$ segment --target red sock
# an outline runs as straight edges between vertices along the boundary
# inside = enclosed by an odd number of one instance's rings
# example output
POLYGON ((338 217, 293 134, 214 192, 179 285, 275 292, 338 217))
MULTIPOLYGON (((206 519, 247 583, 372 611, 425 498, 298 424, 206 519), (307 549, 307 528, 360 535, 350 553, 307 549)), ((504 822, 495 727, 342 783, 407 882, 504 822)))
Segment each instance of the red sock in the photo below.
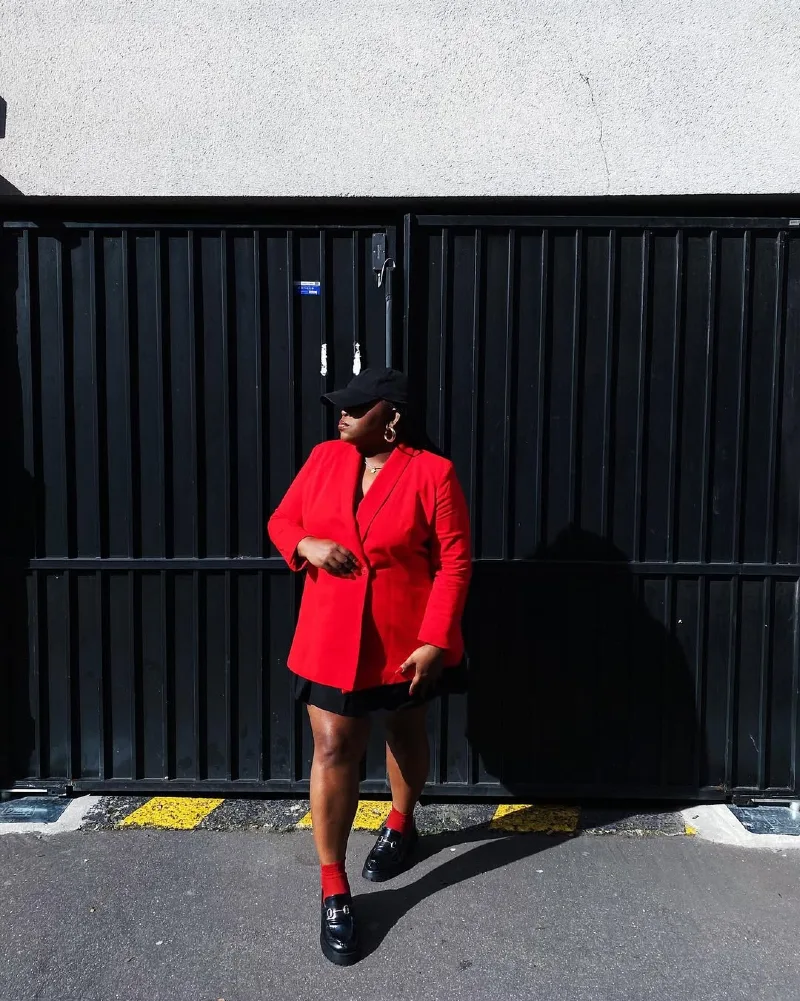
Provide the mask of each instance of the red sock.
POLYGON ((399 812, 393 805, 385 823, 385 826, 403 835, 411 830, 413 822, 413 813, 405 814, 399 812))
POLYGON ((345 869, 345 860, 328 864, 320 865, 322 892, 323 899, 333 895, 348 894, 351 892, 345 869))

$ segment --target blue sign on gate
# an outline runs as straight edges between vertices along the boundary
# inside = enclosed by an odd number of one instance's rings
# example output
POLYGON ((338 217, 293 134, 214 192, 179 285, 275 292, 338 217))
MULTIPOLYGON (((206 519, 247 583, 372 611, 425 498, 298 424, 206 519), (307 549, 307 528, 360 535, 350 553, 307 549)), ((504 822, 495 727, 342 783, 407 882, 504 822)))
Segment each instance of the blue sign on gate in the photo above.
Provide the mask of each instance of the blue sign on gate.
POLYGON ((295 293, 299 295, 306 295, 321 296, 321 283, 318 281, 295 281, 294 283, 295 293))

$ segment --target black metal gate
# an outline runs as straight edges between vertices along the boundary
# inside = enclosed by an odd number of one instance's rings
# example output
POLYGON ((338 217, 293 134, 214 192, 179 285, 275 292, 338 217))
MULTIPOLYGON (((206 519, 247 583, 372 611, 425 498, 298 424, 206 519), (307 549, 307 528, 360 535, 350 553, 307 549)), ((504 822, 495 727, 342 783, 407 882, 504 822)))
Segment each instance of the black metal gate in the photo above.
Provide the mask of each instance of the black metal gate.
MULTIPOLYGON (((784 795, 798 790, 798 607, 800 567, 798 400, 800 245, 787 220, 531 219, 406 217, 398 280, 406 319, 394 345, 425 401, 430 430, 455 459, 472 506, 476 572, 467 622, 473 679, 470 695, 441 705, 431 717, 433 791, 457 795, 516 794, 721 797, 733 792, 784 795)), ((110 790, 304 790, 311 761, 307 724, 291 701, 285 666, 299 584, 269 551, 263 524, 304 455, 333 429, 318 401, 320 391, 346 380, 356 358, 383 363, 385 302, 372 273, 371 237, 388 226, 216 226, 152 221, 150 225, 6 224, 2 240, 0 313, 3 375, 2 626, 5 756, 1 785, 110 790)), ((366 762, 365 791, 384 789, 381 739, 376 730, 366 762)))
POLYGON ((438 779, 487 790, 499 779, 505 789, 523 794, 721 797, 731 792, 779 796, 798 790, 798 623, 800 424, 800 242, 786 221, 726 220, 420 217, 409 227, 411 316, 406 362, 418 386, 426 387, 428 425, 457 464, 471 504, 476 571, 467 623, 473 681, 467 702, 441 708, 438 779))
POLYGON ((5 375, 4 608, 6 691, 7 777, 21 785, 86 789, 237 787, 293 789, 309 776, 309 733, 290 696, 285 664, 297 599, 297 582, 270 551, 264 524, 303 458, 318 441, 333 434, 331 420, 318 396, 351 375, 355 359, 384 361, 385 296, 372 275, 372 227, 219 227, 176 225, 10 225, 3 234, 3 367, 5 375))

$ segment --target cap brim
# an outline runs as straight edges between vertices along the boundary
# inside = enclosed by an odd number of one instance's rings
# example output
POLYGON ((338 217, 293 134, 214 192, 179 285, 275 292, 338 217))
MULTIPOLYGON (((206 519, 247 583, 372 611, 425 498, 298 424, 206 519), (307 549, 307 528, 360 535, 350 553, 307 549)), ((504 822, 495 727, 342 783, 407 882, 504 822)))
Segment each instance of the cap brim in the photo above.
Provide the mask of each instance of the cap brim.
POLYGON ((321 396, 322 403, 328 403, 336 407, 343 408, 361 406, 368 403, 374 402, 379 398, 347 387, 321 396))

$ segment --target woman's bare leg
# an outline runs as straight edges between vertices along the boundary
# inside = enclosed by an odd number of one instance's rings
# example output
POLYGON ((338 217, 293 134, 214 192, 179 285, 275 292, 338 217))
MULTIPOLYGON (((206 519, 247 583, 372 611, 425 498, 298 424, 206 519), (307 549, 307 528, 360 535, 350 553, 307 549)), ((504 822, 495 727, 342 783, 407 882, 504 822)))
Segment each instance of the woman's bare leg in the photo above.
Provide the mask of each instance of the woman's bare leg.
POLYGON ((365 752, 369 731, 369 719, 345 717, 308 705, 308 710, 314 741, 314 750, 311 773, 310 798, 315 845, 322 865, 338 862, 345 858, 347 842, 357 808, 360 764, 365 752))
POLYGON ((412 814, 428 776, 430 754, 426 725, 427 705, 391 713, 387 718, 386 758, 394 808, 404 814, 412 814))

